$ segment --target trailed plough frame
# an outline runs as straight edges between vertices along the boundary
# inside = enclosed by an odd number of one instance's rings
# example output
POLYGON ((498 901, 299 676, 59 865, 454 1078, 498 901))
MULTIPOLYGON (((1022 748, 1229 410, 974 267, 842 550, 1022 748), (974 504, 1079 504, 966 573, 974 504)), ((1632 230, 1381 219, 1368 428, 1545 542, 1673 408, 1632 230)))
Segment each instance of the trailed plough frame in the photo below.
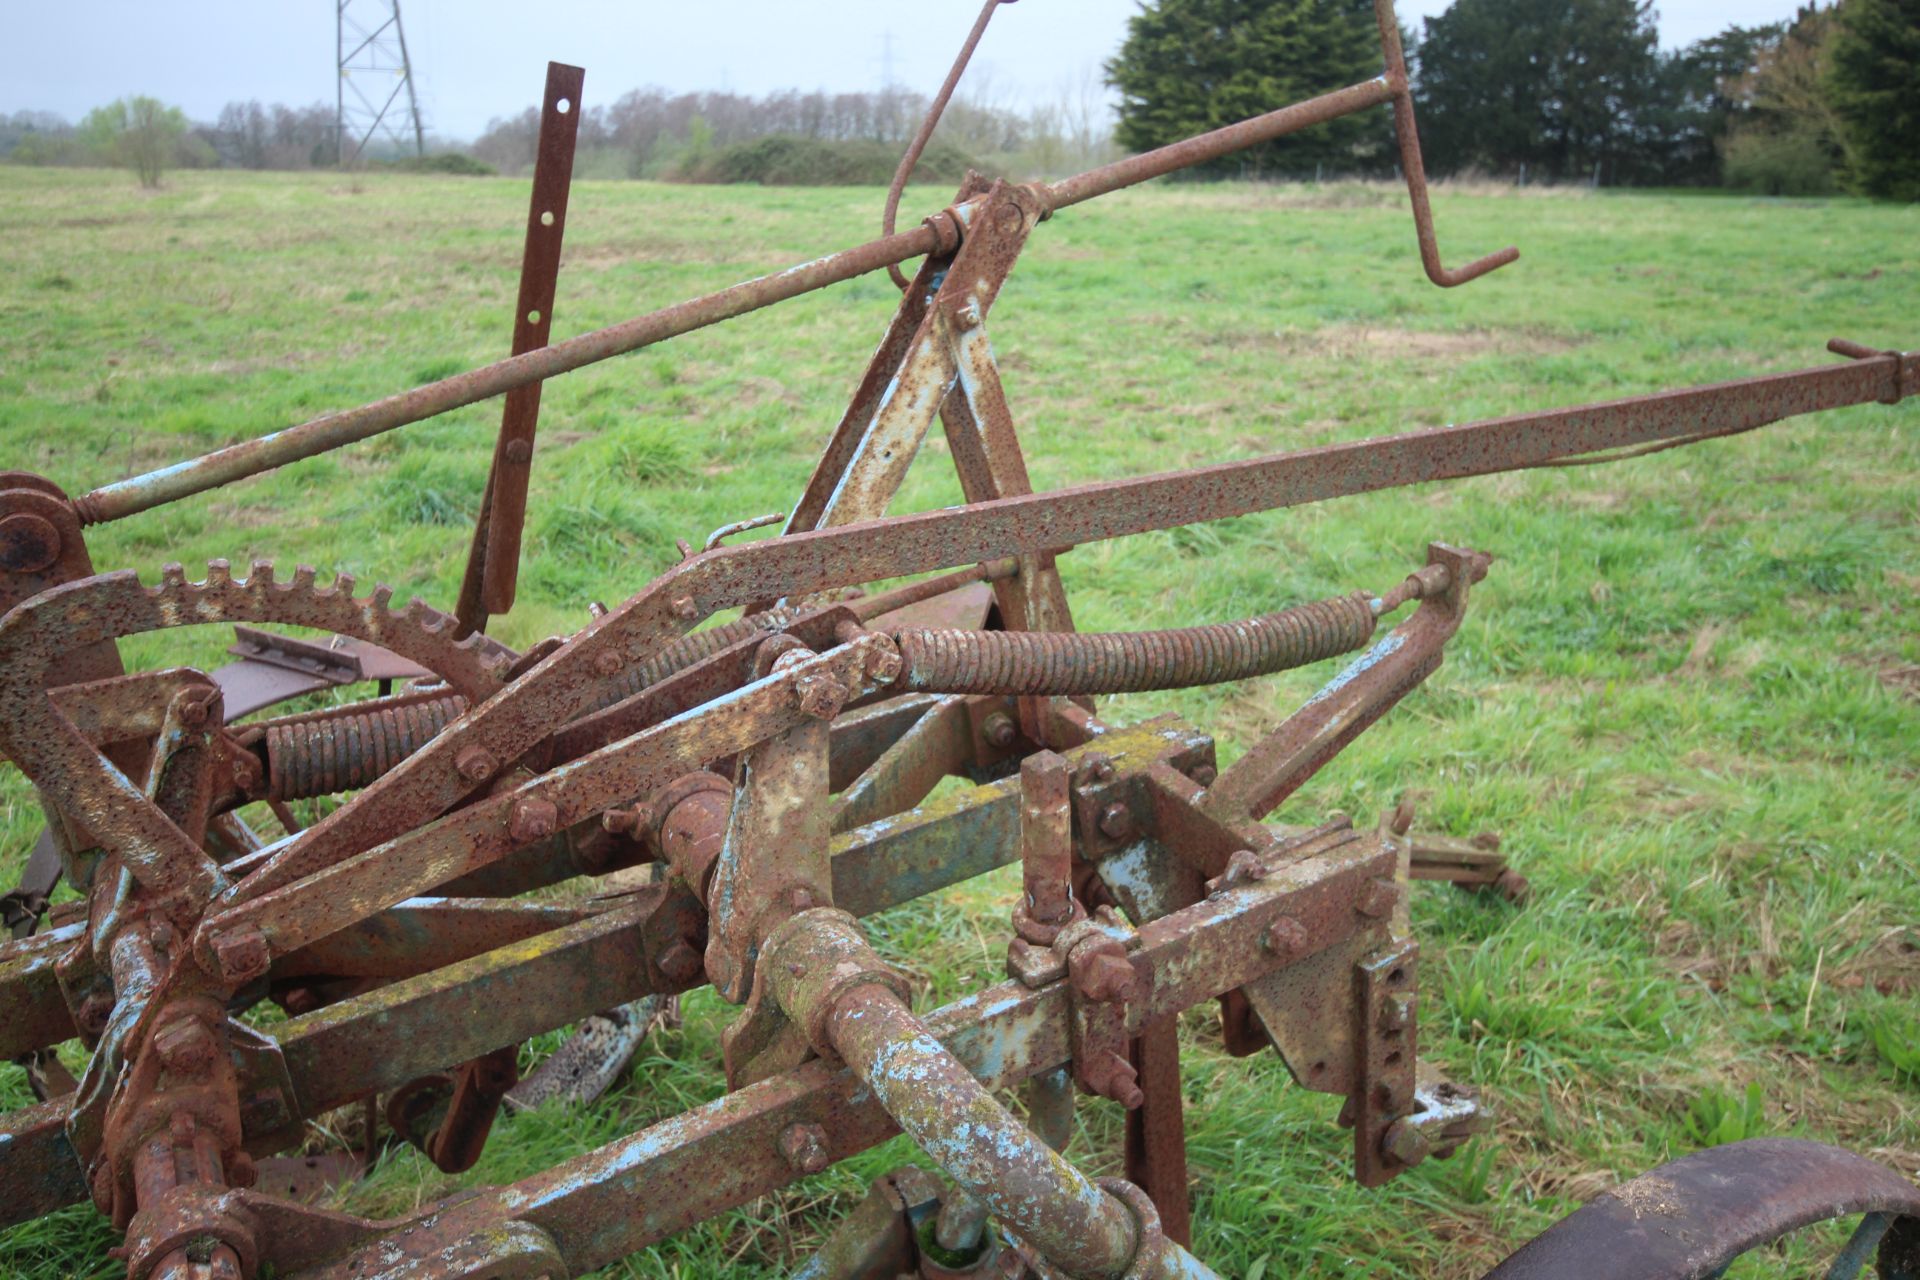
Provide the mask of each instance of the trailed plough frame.
MULTIPOLYGON (((973 179, 920 227, 882 239, 568 341, 548 341, 582 73, 551 67, 511 359, 70 499, 46 478, 6 472, 0 498, 0 748, 36 785, 49 817, 31 884, 5 900, 16 938, 0 955, 0 1051, 27 1064, 46 1101, 0 1119, 0 1222, 13 1223, 89 1198, 123 1230, 131 1280, 577 1276, 905 1130, 946 1177, 906 1168, 879 1183, 802 1275, 1205 1276, 1189 1244, 1176 1015, 1213 1001, 1232 1053, 1278 1052, 1301 1086, 1345 1096, 1357 1178, 1372 1186, 1462 1142, 1481 1122, 1476 1099, 1418 1063, 1410 811, 1293 830, 1264 817, 1437 667, 1488 557, 1435 542, 1403 583, 1229 624, 1106 636, 1075 633, 1055 557, 1088 542, 1436 479, 1594 460, 1741 432, 1800 413, 1914 394, 1920 357, 1835 341, 1841 365, 1033 494, 984 323, 1025 239, 1061 208, 1358 110, 1391 105, 1426 273, 1456 285, 1516 258, 1511 248, 1454 273, 1440 266, 1391 2, 1378 0, 1385 72, 1375 79, 1048 186, 973 179), (512 603, 541 379, 914 257, 924 261, 780 536, 725 546, 731 527, 580 632, 515 654, 482 633, 512 603), (272 569, 94 573, 82 530, 505 392, 506 412, 457 613, 272 569), (707 982, 740 1010, 724 1038, 728 1094, 531 1178, 382 1223, 310 1206, 268 1162, 329 1110, 382 1096, 392 1125, 448 1171, 473 1165, 532 1036, 601 1014, 614 1018, 707 982), (1017 861, 1025 890, 1010 912, 1006 982, 922 1016, 898 973, 865 942, 859 918, 1017 861), (1093 695, 1228 681, 1354 652, 1361 654, 1276 731, 1220 770, 1209 737, 1170 716, 1119 728, 1093 713, 1093 695), (141 632, 212 622, 241 626, 238 667, 125 674, 114 642, 141 632), (1088 1179, 1061 1157, 1077 1090, 1127 1107, 1127 1178, 1088 1179), (888 504, 937 417, 961 477, 967 505, 890 518, 888 504), (382 696, 314 712, 245 719, 279 697, 377 679, 382 696), (521 894, 652 865, 590 900, 521 894), (290 834, 264 843, 237 811, 271 804, 290 834), (303 831, 288 801, 353 794, 303 831), (76 1083, 49 1050, 78 1037, 92 1054, 76 1083), (85 895, 44 920, 52 867, 85 895), (290 1015, 266 1031, 241 1016, 269 999, 290 1015), (255 628, 292 625, 336 637, 306 643, 255 628), (1378 638, 1379 619, 1412 603, 1410 617, 1378 638), (1024 1092, 1025 1122, 994 1094, 1024 1092)), ((1822 1218, 1866 1213, 1842 1264, 1878 1249, 1883 1275, 1913 1276, 1915 1188, 1869 1161, 1810 1143, 1763 1141, 1690 1157, 1606 1195, 1501 1265, 1499 1276, 1704 1276, 1751 1246, 1822 1218)), ((1482 884, 1500 874, 1491 855, 1454 848, 1424 870, 1482 884)))

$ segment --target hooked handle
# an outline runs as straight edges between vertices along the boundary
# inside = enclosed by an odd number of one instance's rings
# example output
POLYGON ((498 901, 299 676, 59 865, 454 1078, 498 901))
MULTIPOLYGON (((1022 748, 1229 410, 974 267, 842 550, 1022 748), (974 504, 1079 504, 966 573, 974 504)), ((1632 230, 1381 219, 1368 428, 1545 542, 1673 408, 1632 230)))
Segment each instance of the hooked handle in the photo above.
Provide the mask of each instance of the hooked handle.
POLYGON ((1392 97, 1395 132, 1403 171, 1409 192, 1423 268, 1434 285, 1447 288, 1461 285, 1518 259, 1518 247, 1509 246, 1453 270, 1441 262, 1428 194, 1427 181, 1417 133, 1411 90, 1393 0, 1375 0, 1375 9, 1386 66, 1386 78, 1392 97))

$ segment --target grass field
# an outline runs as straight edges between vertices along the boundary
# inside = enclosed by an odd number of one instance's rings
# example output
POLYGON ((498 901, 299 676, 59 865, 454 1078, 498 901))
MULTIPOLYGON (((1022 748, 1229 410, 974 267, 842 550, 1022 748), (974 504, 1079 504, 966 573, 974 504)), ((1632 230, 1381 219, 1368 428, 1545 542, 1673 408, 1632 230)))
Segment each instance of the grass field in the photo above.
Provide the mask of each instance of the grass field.
MULTIPOLYGON (((1234 1277, 1475 1277, 1525 1238, 1623 1176, 1707 1144, 1766 1132, 1832 1140, 1920 1171, 1920 412, 1913 405, 1860 407, 1640 461, 1437 485, 1083 548, 1061 562, 1083 629, 1220 621, 1399 577, 1439 538, 1498 556, 1443 669, 1275 816, 1374 815, 1408 789, 1422 794, 1422 826, 1461 835, 1497 829, 1537 892, 1524 909, 1428 886, 1416 893, 1425 1053, 1488 1094, 1497 1132, 1374 1193, 1353 1187, 1335 1099, 1291 1088, 1278 1061, 1220 1055, 1208 1010, 1186 1021, 1197 1253, 1234 1277)), ((1920 346, 1920 208, 1617 194, 1441 193, 1439 235, 1454 262, 1515 241, 1519 264, 1455 292, 1420 277, 1404 197, 1382 188, 1156 187, 1069 211, 1038 230, 991 321, 1038 488, 1821 363, 1827 337, 1920 346)), ((121 173, 0 169, 0 467, 40 471, 75 491, 495 359, 507 345, 527 189, 503 180, 184 173, 143 194, 121 173)), ((878 275, 548 384, 521 607, 495 630, 515 644, 581 625, 589 601, 623 599, 677 557, 672 541, 789 503, 898 297, 878 275)), ((499 409, 489 403, 89 534, 103 569, 265 556, 347 570, 450 607, 499 409)), ((564 337, 868 237, 881 207, 876 191, 723 189, 585 182, 574 191, 555 333, 564 337)), ((508 1118, 473 1174, 450 1180, 402 1149, 339 1202, 356 1213, 394 1214, 464 1185, 509 1180, 717 1093, 722 1004, 698 997, 613 1094, 589 1111, 508 1118)), ((873 1176, 914 1155, 899 1142, 610 1269, 621 1276, 781 1275, 873 1176)), ((997 877, 876 925, 930 1008, 997 971, 1013 882, 997 877)), ((1328 673, 1310 670, 1227 688, 1111 700, 1116 721, 1176 709, 1219 735, 1224 759, 1282 719, 1328 673)), ((117 1276, 94 1211, 82 1207, 0 1236, 0 1275, 117 1276)), ((6 774, 0 870, 8 882, 38 828, 30 792, 6 774)), ((1117 1111, 1087 1103, 1072 1155, 1090 1171, 1117 1166, 1117 1111)), ((176 634, 127 644, 130 662, 214 661, 226 637, 176 634)), ((942 446, 930 443, 896 511, 957 500, 942 446)), ((1750 1258, 1734 1275, 1805 1275, 1811 1253, 1750 1258)), ((0 1064, 0 1103, 27 1098, 21 1071, 0 1064)))

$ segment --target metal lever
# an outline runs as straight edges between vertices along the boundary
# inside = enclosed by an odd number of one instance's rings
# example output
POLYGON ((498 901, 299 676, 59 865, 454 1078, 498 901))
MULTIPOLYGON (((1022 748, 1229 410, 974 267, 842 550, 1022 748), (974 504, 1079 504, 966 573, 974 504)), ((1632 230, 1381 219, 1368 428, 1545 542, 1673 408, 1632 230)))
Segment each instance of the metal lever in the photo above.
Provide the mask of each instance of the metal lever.
POLYGON ((1518 259, 1518 247, 1509 246, 1454 270, 1441 264, 1416 126, 1410 85, 1393 0, 1375 0, 1375 9, 1385 59, 1388 85, 1391 90, 1395 132, 1415 223, 1422 264, 1429 279, 1437 286, 1450 288, 1468 282, 1518 259))

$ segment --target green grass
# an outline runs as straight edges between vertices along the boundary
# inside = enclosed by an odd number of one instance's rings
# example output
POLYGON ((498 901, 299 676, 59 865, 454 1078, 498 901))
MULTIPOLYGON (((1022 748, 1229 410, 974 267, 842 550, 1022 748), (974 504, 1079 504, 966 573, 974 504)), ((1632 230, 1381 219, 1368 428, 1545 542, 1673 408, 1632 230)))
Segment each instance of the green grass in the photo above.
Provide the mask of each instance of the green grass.
MULTIPOLYGON (((1082 628, 1218 621, 1401 576, 1440 538, 1498 556, 1441 671, 1276 815, 1373 814, 1416 790, 1424 827, 1461 834, 1497 829, 1537 892, 1524 910, 1430 886, 1419 893, 1425 1053, 1485 1091, 1500 1118, 1495 1134, 1378 1192, 1353 1187, 1335 1099, 1290 1088, 1277 1061, 1219 1055, 1205 1011, 1186 1020, 1198 1252, 1227 1275, 1467 1277, 1616 1179, 1714 1141, 1760 1133, 1821 1137, 1920 1171, 1920 887, 1920 633, 1920 412, 1867 405, 1622 465, 1435 485, 1079 549, 1061 562, 1082 628)), ((1916 346, 1920 210, 1842 202, 1443 192, 1436 201, 1441 241, 1452 261, 1518 242, 1520 264, 1454 292, 1420 278, 1404 197, 1378 188, 1157 187, 1067 211, 1037 232, 990 322, 1039 488, 1820 363, 1826 337, 1916 346)), ((523 182, 396 176, 181 174, 147 194, 118 174, 0 168, 0 465, 43 472, 75 491, 493 359, 506 350, 526 198, 523 182)), ((789 503, 898 297, 878 275, 555 381, 545 391, 521 609, 496 629, 518 644, 583 623, 589 601, 624 598, 677 558, 672 541, 789 503)), ((266 556, 342 568, 450 606, 499 410, 491 403, 89 533, 102 569, 266 556)), ((574 191, 555 333, 564 337, 867 237, 878 222, 878 192, 579 183, 574 191)), ((340 1202, 356 1213, 399 1213, 456 1187, 517 1177, 717 1093, 721 1004, 703 997, 608 1099, 589 1111, 507 1119, 477 1171, 452 1180, 402 1152, 340 1202)), ((874 1175, 912 1155, 897 1143, 610 1269, 631 1276, 781 1275, 874 1175)), ((1011 893, 1000 878, 877 922, 875 935, 935 1002, 994 974, 1011 893)), ((1326 672, 1300 672, 1232 687, 1112 700, 1117 721, 1175 709, 1218 734, 1227 758, 1287 715, 1326 672)), ((36 1277, 116 1274, 89 1208, 0 1235, 0 1273, 36 1277)), ((39 823, 29 792, 10 773, 0 791, 0 870, 18 865, 39 823)), ((1089 1103, 1072 1154, 1089 1170, 1116 1168, 1118 1114, 1089 1103)), ((895 510, 956 500, 942 445, 931 442, 895 510)), ((225 638, 209 632, 129 643, 131 661, 215 660, 225 638)), ((1755 1259, 1735 1275, 1805 1274, 1805 1250, 1755 1259)), ((0 1065, 0 1101, 25 1097, 19 1071, 0 1065)))

